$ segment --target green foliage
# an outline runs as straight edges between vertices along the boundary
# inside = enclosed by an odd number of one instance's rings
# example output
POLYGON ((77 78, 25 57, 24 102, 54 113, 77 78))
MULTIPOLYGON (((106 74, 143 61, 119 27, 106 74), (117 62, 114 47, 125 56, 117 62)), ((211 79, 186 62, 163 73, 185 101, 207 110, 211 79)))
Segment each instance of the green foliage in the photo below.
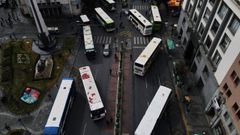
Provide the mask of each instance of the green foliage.
POLYGON ((6 57, 2 59, 2 64, 6 66, 2 72, 2 76, 1 80, 5 82, 0 82, 0 85, 4 86, 4 91, 6 99, 6 103, 5 101, 4 104, 10 111, 16 114, 23 114, 34 111, 39 106, 47 91, 55 84, 59 77, 62 71, 65 61, 69 55, 69 51, 75 42, 75 38, 66 38, 64 48, 52 56, 54 63, 52 74, 52 78, 48 80, 34 80, 35 65, 40 56, 31 51, 31 41, 28 42, 24 41, 10 42, 5 44, 2 52, 6 57), (22 95, 23 91, 26 86, 35 88, 39 90, 40 94, 39 100, 34 104, 27 104, 21 101, 20 98, 22 95), (18 64, 16 58, 17 60, 17 54, 28 54, 30 59, 30 63, 24 64, 18 64))
POLYGON ((12 47, 6 47, 8 48, 4 48, 3 51, 3 57, 8 57, 12 55, 12 47))

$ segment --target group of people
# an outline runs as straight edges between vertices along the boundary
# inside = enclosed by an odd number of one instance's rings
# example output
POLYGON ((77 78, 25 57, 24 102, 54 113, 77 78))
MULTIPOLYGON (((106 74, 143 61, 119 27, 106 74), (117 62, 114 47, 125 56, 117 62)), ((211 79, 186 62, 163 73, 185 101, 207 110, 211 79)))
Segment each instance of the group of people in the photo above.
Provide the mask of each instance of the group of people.
POLYGON ((13 22, 16 21, 14 22, 19 22, 20 21, 19 17, 15 14, 14 14, 13 10, 10 14, 10 12, 8 12, 8 17, 6 18, 0 17, 0 26, 3 27, 9 26, 11 29, 13 26, 13 22))

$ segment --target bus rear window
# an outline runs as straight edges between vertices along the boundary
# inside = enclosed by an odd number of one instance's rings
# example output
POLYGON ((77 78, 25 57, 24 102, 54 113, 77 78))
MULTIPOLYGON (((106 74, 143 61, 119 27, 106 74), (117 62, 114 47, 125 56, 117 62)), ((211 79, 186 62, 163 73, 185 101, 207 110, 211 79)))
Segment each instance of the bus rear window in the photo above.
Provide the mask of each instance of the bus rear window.
POLYGON ((143 65, 139 64, 140 63, 135 63, 135 66, 142 68, 143 68, 143 65))
POLYGON ((153 26, 146 26, 146 28, 151 28, 153 26))

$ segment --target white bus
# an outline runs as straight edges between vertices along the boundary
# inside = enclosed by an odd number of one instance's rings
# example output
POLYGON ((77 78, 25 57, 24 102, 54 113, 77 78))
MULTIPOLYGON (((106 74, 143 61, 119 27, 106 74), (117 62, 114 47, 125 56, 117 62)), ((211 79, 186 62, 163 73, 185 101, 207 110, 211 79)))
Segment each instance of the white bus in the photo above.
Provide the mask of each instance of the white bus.
POLYGON ((135 61, 134 64, 134 73, 141 76, 145 76, 144 75, 157 55, 160 49, 161 42, 162 40, 160 38, 154 37, 153 38, 145 48, 135 61))
POLYGON ((96 85, 92 74, 89 66, 84 66, 79 68, 80 73, 83 84, 87 98, 90 110, 90 116, 93 120, 97 120, 102 118, 105 117, 106 113, 106 111, 102 101, 96 85))
POLYGON ((152 33, 152 25, 140 12, 135 9, 130 9, 129 12, 128 18, 137 29, 141 31, 140 32, 144 35, 151 35, 152 33))
POLYGON ((69 109, 70 109, 73 102, 75 90, 75 84, 73 78, 63 78, 53 105, 50 113, 46 124, 43 133, 45 135, 53 135, 64 134, 64 128, 65 122, 69 109))
POLYGON ((155 5, 151 5, 150 14, 150 20, 153 26, 153 31, 161 30, 160 29, 162 21, 160 13, 158 7, 155 5))
POLYGON ((96 17, 101 24, 105 29, 107 32, 110 32, 115 30, 115 24, 112 18, 109 17, 106 13, 101 7, 97 7, 96 9, 95 7, 96 17))
POLYGON ((151 102, 146 111, 137 128, 135 131, 134 135, 154 135, 154 128, 157 123, 157 121, 161 118, 161 114, 162 115, 170 97, 171 93, 172 90, 166 87, 162 86, 160 86, 157 91, 151 102))
POLYGON ((84 44, 85 50, 85 54, 89 60, 90 59, 91 59, 95 57, 96 52, 95 47, 93 41, 91 29, 90 25, 86 25, 84 26, 83 27, 83 34, 84 44))
POLYGON ((116 9, 116 2, 113 0, 101 0, 102 4, 110 11, 115 11, 116 9))

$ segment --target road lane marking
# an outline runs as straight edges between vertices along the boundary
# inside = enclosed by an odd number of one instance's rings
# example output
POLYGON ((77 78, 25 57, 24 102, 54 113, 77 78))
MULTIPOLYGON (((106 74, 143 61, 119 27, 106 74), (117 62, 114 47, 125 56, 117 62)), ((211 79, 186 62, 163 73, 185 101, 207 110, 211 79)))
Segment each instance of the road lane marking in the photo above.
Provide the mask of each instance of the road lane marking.
POLYGON ((87 124, 86 122, 84 125, 83 135, 85 135, 85 131, 87 124))
POLYGON ((158 78, 158 85, 162 84, 161 83, 159 75, 158 78))
POLYGON ((145 85, 147 89, 148 87, 148 86, 146 78, 145 79, 145 85))
POLYGON ((144 49, 146 47, 144 46, 133 46, 134 49, 144 49))
POLYGON ((109 45, 111 42, 112 36, 111 38, 110 36, 109 41, 109 45))

